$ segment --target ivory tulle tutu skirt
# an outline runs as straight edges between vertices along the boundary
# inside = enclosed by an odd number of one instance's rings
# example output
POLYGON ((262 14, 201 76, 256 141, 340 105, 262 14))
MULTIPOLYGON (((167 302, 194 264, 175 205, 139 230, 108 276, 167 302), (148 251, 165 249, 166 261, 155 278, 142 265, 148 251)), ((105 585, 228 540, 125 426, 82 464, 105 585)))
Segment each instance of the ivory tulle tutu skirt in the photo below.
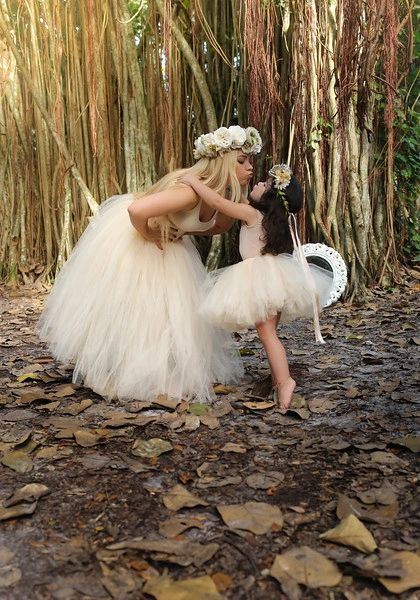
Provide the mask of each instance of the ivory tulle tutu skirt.
MULTIPOLYGON (((200 312, 212 323, 230 331, 237 331, 254 327, 256 323, 264 321, 280 313, 280 322, 286 322, 301 318, 313 318, 312 296, 307 277, 297 259, 290 254, 282 254, 277 256, 265 255, 249 258, 232 266, 211 273, 208 278, 205 299, 201 305, 200 312)), ((332 283, 332 274, 316 265, 309 265, 321 306, 328 296, 332 283)))
POLYGON ((74 367, 73 381, 84 384, 105 397, 147 400, 165 393, 173 397, 206 401, 212 397, 212 382, 235 382, 242 374, 240 359, 227 332, 212 325, 198 311, 203 298, 206 273, 196 249, 189 238, 170 244, 162 251, 153 244, 144 240, 130 223, 127 208, 132 201, 131 195, 112 197, 102 205, 100 211, 91 221, 59 275, 47 300, 39 325, 39 333, 57 359, 74 367))

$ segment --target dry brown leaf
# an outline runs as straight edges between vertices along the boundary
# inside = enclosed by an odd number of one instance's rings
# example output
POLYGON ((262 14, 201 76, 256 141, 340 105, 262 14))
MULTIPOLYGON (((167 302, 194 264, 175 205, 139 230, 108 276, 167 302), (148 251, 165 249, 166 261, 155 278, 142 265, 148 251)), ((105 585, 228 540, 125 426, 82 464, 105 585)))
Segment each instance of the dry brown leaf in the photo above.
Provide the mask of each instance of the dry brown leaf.
POLYGON ((407 590, 420 587, 420 556, 412 552, 402 551, 391 555, 389 558, 400 561, 404 574, 400 579, 388 578, 379 578, 379 580, 384 587, 389 591, 395 594, 400 594, 407 590))
POLYGON ((243 406, 244 406, 252 410, 266 410, 275 406, 276 406, 276 403, 271 401, 262 401, 258 402, 246 401, 248 402, 243 402, 243 406))
POLYGON ((217 395, 227 395, 231 393, 237 392, 237 388, 236 388, 232 386, 224 385, 220 384, 213 387, 214 391, 217 395))
POLYGON ((239 476, 235 476, 225 477, 220 478, 213 476, 205 476, 200 479, 197 483, 197 487, 204 489, 211 488, 216 488, 223 487, 229 485, 239 485, 242 481, 242 477, 238 475, 239 476))
POLYGON ((373 552, 378 547, 373 537, 369 531, 355 515, 351 514, 342 520, 338 526, 323 533, 319 537, 325 540, 356 548, 362 552, 369 553, 373 552))
POLYGON ((70 396, 75 394, 76 390, 75 386, 72 384, 65 384, 58 387, 54 390, 53 395, 58 398, 62 398, 70 396))
POLYGON ((398 438, 390 440, 390 444, 397 445, 405 447, 409 449, 413 452, 416 453, 420 452, 420 436, 409 435, 407 436, 398 438))
POLYGON ((185 414, 180 414, 174 413, 174 415, 175 419, 170 421, 169 425, 170 429, 174 430, 178 430, 183 426, 185 422, 186 416, 185 414))
POLYGON ((134 443, 131 451, 133 455, 142 457, 143 458, 156 458, 162 454, 173 450, 173 446, 169 441, 158 438, 143 439, 139 438, 134 443))
POLYGON ((106 568, 106 574, 101 579, 102 584, 112 598, 119 600, 122 598, 127 598, 140 587, 140 580, 132 574, 129 570, 122 567, 118 567, 112 570, 106 568))
POLYGON ((40 416, 38 413, 34 411, 26 409, 17 409, 15 410, 9 410, 2 413, 2 421, 9 422, 16 422, 30 420, 40 416))
POLYGON ((25 452, 17 450, 5 453, 1 459, 1 463, 19 473, 26 473, 31 471, 33 467, 33 462, 29 455, 25 452))
POLYGON ((314 413, 321 414, 328 413, 337 406, 338 402, 327 398, 315 398, 308 401, 308 407, 310 411, 314 413))
POLYGON ((381 379, 379 380, 379 384, 378 393, 385 392, 392 392, 396 390, 399 386, 401 382, 401 380, 397 378, 398 379, 381 379))
POLYGON ((124 456, 123 460, 129 467, 133 472, 138 473, 146 472, 151 470, 155 470, 157 468, 156 467, 150 464, 146 464, 133 458, 129 456, 124 456))
POLYGON ((277 555, 271 569, 270 574, 281 583, 286 579, 289 578, 310 588, 331 587, 338 585, 342 579, 342 575, 334 563, 321 554, 306 546, 302 546, 291 550, 281 555, 277 555))
POLYGON ((174 581, 165 576, 154 578, 149 581, 147 581, 143 589, 146 593, 152 595, 157 600, 223 600, 217 589, 216 585, 212 578, 207 575, 196 578, 174 581))
POLYGON ((349 442, 345 440, 340 438, 336 438, 334 441, 330 442, 325 442, 324 447, 329 449, 330 450, 345 450, 351 448, 352 444, 349 442))
POLYGON ((225 398, 220 398, 222 399, 217 399, 217 400, 212 406, 211 412, 211 416, 215 417, 219 417, 224 416, 230 413, 233 409, 229 401, 225 398))
POLYGON ((85 447, 91 447, 96 445, 100 441, 100 437, 94 433, 88 430, 79 429, 73 433, 75 439, 78 445, 85 447))
POLYGON ((4 566, 10 563, 16 555, 16 552, 10 550, 8 547, 4 546, 0 546, 0 566, 4 566))
POLYGON ((16 443, 14 449, 17 450, 21 451, 27 454, 29 454, 33 452, 38 446, 40 442, 39 443, 39 436, 37 436, 38 440, 35 439, 34 440, 30 434, 26 439, 19 440, 17 444, 16 443))
POLYGON ((76 416, 85 410, 93 404, 93 401, 88 399, 84 399, 86 400, 83 400, 79 403, 73 403, 66 407, 62 407, 59 412, 63 414, 68 414, 74 416, 76 416))
POLYGON ((221 449, 221 451, 225 452, 242 453, 247 453, 247 449, 244 445, 228 442, 221 449))
POLYGON ((274 527, 277 531, 281 529, 283 525, 283 517, 280 509, 276 506, 260 502, 249 502, 244 504, 228 505, 218 505, 217 509, 226 525, 231 528, 250 531, 257 535, 265 534, 274 527))
POLYGON ((16 404, 21 405, 26 405, 36 401, 44 401, 48 399, 48 397, 45 392, 42 388, 33 388, 28 392, 22 393, 18 399, 17 397, 16 404))
POLYGON ((398 502, 385 506, 382 506, 378 508, 374 506, 366 506, 353 499, 351 499, 341 493, 338 498, 336 513, 341 520, 350 514, 353 514, 363 521, 372 522, 383 524, 392 520, 397 516, 399 509, 398 502))
POLYGON ((16 567, 10 566, 0 570, 0 589, 10 587, 18 582, 22 577, 22 573, 20 569, 16 567))
POLYGON ((365 492, 361 492, 357 494, 358 498, 365 504, 374 504, 391 505, 397 503, 397 496, 395 492, 393 487, 386 480, 381 487, 377 488, 371 488, 365 492))
POLYGON ((58 401, 47 403, 49 404, 40 404, 35 406, 36 409, 39 410, 47 410, 50 412, 54 412, 60 405, 61 401, 58 400, 58 401))
POLYGON ((59 430, 69 430, 76 431, 80 429, 81 421, 75 418, 67 417, 55 416, 57 417, 51 417, 46 421, 45 425, 50 425, 59 430))
POLYGON ((169 510, 176 511, 182 508, 187 507, 194 507, 199 505, 206 506, 209 504, 198 497, 190 493, 186 488, 179 484, 175 484, 167 493, 163 495, 163 503, 169 510))
POLYGON ((52 445, 52 446, 41 448, 36 454, 36 459, 48 459, 59 460, 63 458, 67 457, 73 454, 73 449, 65 447, 61 447, 57 445, 52 445))
POLYGON ((192 564, 199 567, 212 558, 219 549, 219 545, 215 543, 207 544, 202 544, 194 542, 169 540, 145 540, 141 538, 133 538, 133 539, 111 545, 107 547, 110 550, 136 549, 153 553, 154 560, 160 561, 170 562, 185 566, 192 564))
POLYGON ((309 419, 310 415, 310 413, 309 409, 305 407, 301 408, 295 408, 291 405, 289 408, 285 409, 279 409, 279 412, 284 415, 291 416, 297 415, 300 419, 305 420, 309 419))
POLYGON ((12 506, 21 502, 29 502, 31 503, 43 496, 49 493, 49 488, 42 484, 36 483, 32 483, 24 486, 15 491, 11 497, 10 497, 3 503, 4 507, 8 507, 12 506))
POLYGON ((4 442, 13 444, 14 446, 18 446, 26 442, 30 438, 32 433, 32 429, 24 426, 17 425, 13 425, 5 431, 1 432, 0 439, 4 442))
POLYGON ((96 470, 101 469, 108 465, 111 461, 111 458, 109 456, 105 456, 99 453, 92 452, 80 458, 79 461, 86 469, 91 470, 96 470))
POLYGON ((132 413, 134 414, 114 414, 102 423, 102 427, 118 428, 128 426, 135 426, 133 425, 142 426, 147 425, 147 424, 156 420, 156 416, 151 416, 139 415, 132 413))
POLYGON ((30 504, 26 503, 18 504, 9 508, 4 508, 0 507, 0 521, 11 519, 22 516, 32 514, 35 510, 37 505, 37 501, 30 504))
POLYGON ((181 400, 168 397, 166 394, 162 394, 157 397, 157 398, 153 400, 153 404, 174 410, 175 410, 178 405, 179 405, 181 400))
POLYGON ((353 399, 361 396, 362 394, 358 388, 354 387, 351 387, 346 390, 345 394, 344 394, 346 398, 353 399))
POLYGON ((212 573, 211 577, 215 584, 217 589, 219 592, 223 592, 228 589, 231 585, 233 580, 231 576, 225 573, 221 572, 217 572, 213 574, 212 573))
POLYGON ((205 521, 205 517, 188 517, 190 518, 182 517, 175 516, 171 518, 164 521, 159 524, 159 533, 163 536, 169 538, 174 538, 176 537, 188 529, 193 528, 199 528, 201 529, 204 525, 205 521))
POLYGON ((218 428, 220 425, 219 421, 216 416, 208 415, 204 415, 200 416, 200 422, 207 427, 212 430, 218 428))
POLYGON ((186 416, 185 414, 185 422, 183 428, 182 426, 182 431, 194 431, 199 428, 200 424, 200 417, 196 415, 191 414, 187 414, 186 416))
POLYGON ((386 448, 386 444, 377 440, 373 441, 365 442, 358 442, 356 441, 352 442, 352 446, 358 449, 365 450, 382 450, 386 448))
POLYGON ((245 481, 248 486, 254 489, 267 489, 275 487, 279 485, 283 481, 285 477, 282 473, 274 471, 268 471, 261 473, 255 473, 248 476, 245 481))
POLYGON ((371 460, 376 463, 385 465, 389 465, 404 464, 402 460, 394 454, 390 452, 378 451, 374 451, 370 455, 371 460))

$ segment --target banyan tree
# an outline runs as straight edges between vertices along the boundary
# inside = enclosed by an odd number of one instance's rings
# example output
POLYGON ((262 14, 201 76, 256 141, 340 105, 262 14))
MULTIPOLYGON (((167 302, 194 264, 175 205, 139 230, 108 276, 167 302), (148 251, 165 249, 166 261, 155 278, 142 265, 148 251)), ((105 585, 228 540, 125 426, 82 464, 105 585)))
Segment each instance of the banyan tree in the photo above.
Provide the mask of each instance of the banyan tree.
MULTIPOLYGON (((413 59, 416 40, 413 34, 414 0, 0 0, 0 277, 11 284, 50 279, 57 273, 101 201, 114 194, 142 189, 170 169, 191 164, 193 142, 196 136, 224 124, 252 125, 258 128, 266 144, 256 163, 256 176, 263 177, 270 162, 289 162, 305 189, 305 210, 300 219, 301 236, 307 241, 321 241, 337 249, 346 261, 350 277, 349 296, 361 298, 367 286, 398 284, 404 263, 413 259, 416 250, 415 215, 419 186, 419 122, 415 109, 419 91, 413 59)), ((210 268, 235 260, 235 230, 223 236, 197 242, 210 268)))

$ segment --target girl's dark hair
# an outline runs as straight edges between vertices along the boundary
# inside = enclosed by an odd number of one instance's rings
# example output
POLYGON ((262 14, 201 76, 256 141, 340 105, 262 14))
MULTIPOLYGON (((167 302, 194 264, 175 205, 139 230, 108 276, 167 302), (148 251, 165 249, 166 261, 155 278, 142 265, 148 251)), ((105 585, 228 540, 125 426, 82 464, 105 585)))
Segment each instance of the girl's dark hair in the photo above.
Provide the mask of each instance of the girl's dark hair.
POLYGON ((277 255, 283 253, 292 253, 293 249, 293 244, 288 222, 288 214, 285 207, 285 203, 288 208, 289 213, 296 213, 302 208, 303 202, 303 198, 302 189, 297 179, 292 175, 289 185, 283 191, 283 198, 279 196, 278 191, 274 186, 274 180, 271 176, 267 181, 270 187, 263 193, 259 201, 250 200, 249 204, 263 214, 262 226, 264 233, 262 240, 266 243, 261 252, 263 254, 270 254, 277 255))

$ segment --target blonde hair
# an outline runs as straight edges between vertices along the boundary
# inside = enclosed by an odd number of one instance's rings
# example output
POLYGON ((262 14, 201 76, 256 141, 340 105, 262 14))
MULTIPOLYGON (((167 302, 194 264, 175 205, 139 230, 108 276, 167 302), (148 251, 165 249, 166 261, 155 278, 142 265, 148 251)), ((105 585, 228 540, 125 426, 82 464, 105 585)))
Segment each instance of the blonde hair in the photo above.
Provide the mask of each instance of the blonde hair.
MULTIPOLYGON (((179 188, 181 189, 186 186, 177 180, 184 174, 192 174, 198 177, 202 182, 221 195, 235 202, 247 202, 247 187, 241 187, 236 174, 237 159, 239 150, 232 150, 214 158, 202 158, 189 168, 178 169, 167 174, 148 189, 142 196, 147 196, 170 188, 174 189, 179 188)), ((153 220, 160 226, 162 233, 162 239, 165 241, 168 235, 168 231, 170 224, 167 215, 153 220)))

